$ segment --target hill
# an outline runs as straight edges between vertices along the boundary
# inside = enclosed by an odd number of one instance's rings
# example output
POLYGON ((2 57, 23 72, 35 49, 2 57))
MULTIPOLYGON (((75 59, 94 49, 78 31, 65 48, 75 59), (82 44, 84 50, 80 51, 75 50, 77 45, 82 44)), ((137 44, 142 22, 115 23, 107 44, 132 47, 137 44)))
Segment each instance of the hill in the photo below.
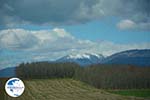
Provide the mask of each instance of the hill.
POLYGON ((128 65, 127 64, 131 65, 140 66, 150 66, 150 49, 143 49, 139 50, 130 50, 124 51, 117 53, 114 54, 110 56, 105 58, 102 63, 107 64, 124 64, 128 65))
POLYGON ((145 100, 141 98, 132 97, 118 96, 120 95, 111 94, 99 89, 97 89, 79 81, 77 81, 70 79, 33 79, 31 80, 26 80, 24 81, 26 88, 25 86, 25 91, 23 95, 17 98, 12 98, 5 94, 4 95, 6 96, 2 97, 2 93, 1 92, 0 99, 5 100, 145 100))
POLYGON ((5 77, 12 77, 16 76, 15 69, 16 71, 16 67, 9 67, 11 68, 7 68, 0 70, 0 75, 1 79, 3 77, 7 78, 5 77))

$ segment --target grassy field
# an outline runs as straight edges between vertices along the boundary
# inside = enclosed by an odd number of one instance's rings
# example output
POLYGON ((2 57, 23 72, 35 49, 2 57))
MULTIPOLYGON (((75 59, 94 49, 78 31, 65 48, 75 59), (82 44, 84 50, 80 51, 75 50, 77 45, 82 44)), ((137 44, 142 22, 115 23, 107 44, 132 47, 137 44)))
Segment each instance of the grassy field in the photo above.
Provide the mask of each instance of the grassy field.
POLYGON ((150 89, 134 89, 132 90, 109 90, 108 92, 112 93, 126 96, 130 96, 143 97, 150 97, 150 89))
POLYGON ((26 86, 25 91, 23 95, 17 98, 12 98, 7 95, 4 91, 4 88, 2 88, 4 84, 6 79, 1 80, 0 100, 148 100, 148 99, 133 97, 122 96, 114 94, 109 93, 104 91, 104 90, 97 89, 81 82, 80 81, 76 81, 71 79, 50 79, 30 80, 26 80, 24 81, 25 85, 26 86))

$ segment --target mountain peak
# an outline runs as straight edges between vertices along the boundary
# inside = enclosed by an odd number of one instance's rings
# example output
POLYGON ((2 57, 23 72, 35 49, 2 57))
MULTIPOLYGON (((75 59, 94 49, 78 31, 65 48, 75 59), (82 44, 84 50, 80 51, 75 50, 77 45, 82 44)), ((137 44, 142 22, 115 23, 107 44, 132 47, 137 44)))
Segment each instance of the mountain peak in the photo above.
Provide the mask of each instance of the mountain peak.
POLYGON ((104 56, 100 54, 90 53, 85 53, 81 54, 71 54, 63 57, 57 60, 57 61, 62 62, 73 62, 77 63, 81 65, 87 65, 99 63, 103 58, 104 60, 104 56))

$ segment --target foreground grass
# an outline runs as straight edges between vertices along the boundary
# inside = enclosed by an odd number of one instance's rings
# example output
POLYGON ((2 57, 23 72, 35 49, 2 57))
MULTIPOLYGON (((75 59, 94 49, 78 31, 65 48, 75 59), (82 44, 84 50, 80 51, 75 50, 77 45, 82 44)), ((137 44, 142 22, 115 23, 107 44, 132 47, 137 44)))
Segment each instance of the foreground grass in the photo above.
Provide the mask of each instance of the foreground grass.
MULTIPOLYGON (((25 86, 25 91, 23 95, 17 98, 12 98, 10 97, 5 93, 3 88, 1 86, 0 95, 0 100, 148 100, 148 99, 132 97, 121 96, 109 93, 99 89, 97 89, 81 82, 80 81, 76 81, 71 79, 35 79, 37 80, 31 79, 33 80, 24 80, 25 86)), ((5 79, 4 81, 6 81, 5 79)))
POLYGON ((126 96, 130 96, 143 97, 150 97, 150 89, 134 89, 132 90, 109 90, 108 92, 112 93, 126 96))

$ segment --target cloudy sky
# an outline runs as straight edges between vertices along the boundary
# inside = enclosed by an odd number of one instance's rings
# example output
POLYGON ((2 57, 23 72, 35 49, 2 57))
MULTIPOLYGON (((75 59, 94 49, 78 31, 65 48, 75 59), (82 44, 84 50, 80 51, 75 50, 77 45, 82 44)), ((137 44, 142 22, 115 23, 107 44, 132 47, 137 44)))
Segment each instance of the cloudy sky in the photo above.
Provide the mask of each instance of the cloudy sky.
POLYGON ((103 56, 108 56, 114 53, 119 52, 124 50, 135 49, 150 49, 150 0, 87 0, 0 0, 0 69, 7 67, 13 67, 22 62, 53 60, 57 59, 68 54, 93 53, 97 53, 105 55, 103 56))

